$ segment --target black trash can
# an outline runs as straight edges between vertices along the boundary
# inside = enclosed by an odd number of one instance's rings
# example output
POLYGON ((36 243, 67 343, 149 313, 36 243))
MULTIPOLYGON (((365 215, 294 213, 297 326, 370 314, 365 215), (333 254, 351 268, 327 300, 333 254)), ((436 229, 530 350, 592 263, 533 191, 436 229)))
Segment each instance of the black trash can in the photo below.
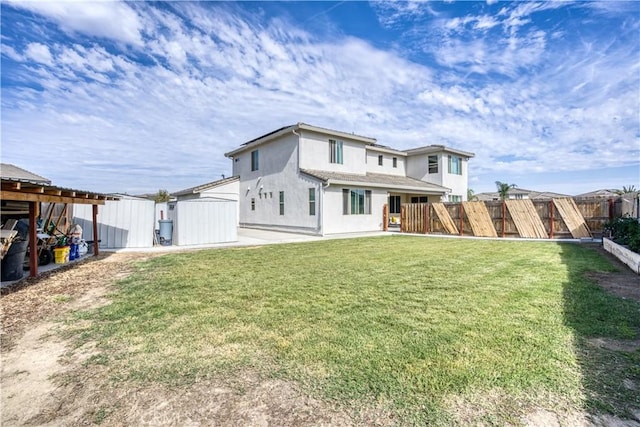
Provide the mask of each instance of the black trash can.
POLYGON ((17 241, 13 241, 9 249, 1 263, 1 281, 12 281, 21 279, 24 275, 23 266, 25 256, 28 246, 28 240, 19 240, 17 241))

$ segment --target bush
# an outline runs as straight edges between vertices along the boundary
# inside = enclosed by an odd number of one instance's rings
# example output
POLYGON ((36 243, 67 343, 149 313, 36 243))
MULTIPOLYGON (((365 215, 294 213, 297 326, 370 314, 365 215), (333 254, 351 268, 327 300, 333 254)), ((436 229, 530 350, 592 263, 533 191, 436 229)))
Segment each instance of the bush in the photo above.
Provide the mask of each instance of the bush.
POLYGON ((640 253, 640 223, 637 219, 627 216, 614 219, 607 222, 604 227, 604 231, 609 234, 612 240, 619 244, 628 246, 634 252, 640 253))

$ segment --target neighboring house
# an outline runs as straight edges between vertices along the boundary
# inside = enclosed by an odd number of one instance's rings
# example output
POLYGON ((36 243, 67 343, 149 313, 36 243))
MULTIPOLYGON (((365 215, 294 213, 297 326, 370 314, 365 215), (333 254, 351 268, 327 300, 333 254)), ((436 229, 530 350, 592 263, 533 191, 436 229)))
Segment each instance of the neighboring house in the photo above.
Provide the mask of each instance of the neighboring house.
POLYGON ((611 198, 615 198, 619 196, 618 190, 610 189, 600 189, 594 191, 577 195, 576 198, 604 198, 608 199, 611 198))
MULTIPOLYGON (((511 188, 508 193, 508 200, 530 199, 531 200, 550 200, 556 198, 566 198, 572 196, 563 194, 551 192, 543 192, 530 190, 519 188, 511 188)), ((475 194, 476 200, 481 201, 496 201, 501 200, 499 192, 485 192, 481 193, 475 194)))
POLYGON ((237 149, 224 154, 233 161, 233 175, 239 177, 240 226, 269 228, 319 234, 383 230, 383 205, 388 204, 392 218, 399 218, 401 203, 418 202, 461 201, 467 197, 467 161, 475 154, 440 146, 429 146, 406 151, 397 150, 377 144, 374 138, 299 123, 281 128, 245 143, 237 149))
POLYGON ((47 185, 51 185, 51 181, 46 178, 24 169, 11 164, 4 163, 0 163, 0 174, 2 177, 2 179, 11 180, 17 180, 28 181, 34 183, 47 185))

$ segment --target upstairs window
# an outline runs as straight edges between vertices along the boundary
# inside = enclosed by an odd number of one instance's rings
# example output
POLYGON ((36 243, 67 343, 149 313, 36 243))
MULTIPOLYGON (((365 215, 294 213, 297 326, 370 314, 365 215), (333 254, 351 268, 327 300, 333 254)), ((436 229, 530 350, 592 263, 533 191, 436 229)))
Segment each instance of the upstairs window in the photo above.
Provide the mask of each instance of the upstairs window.
POLYGON ((461 157, 449 155, 448 158, 448 170, 449 174, 463 175, 462 174, 462 159, 461 157))
POLYGON ((258 150, 255 150, 251 152, 251 171, 257 171, 259 168, 259 154, 258 150))
POLYGON ((393 168, 397 168, 397 159, 398 158, 394 157, 392 159, 392 164, 393 168))
POLYGON ((371 190, 355 189, 343 189, 343 215, 361 215, 365 214, 367 215, 371 213, 371 190))
POLYGON ((330 163, 343 164, 343 142, 335 140, 329 140, 330 154, 330 163))
POLYGON ((460 195, 449 195, 449 202, 455 202, 457 203, 462 202, 462 196, 460 195))
POLYGON ((383 166, 383 155, 378 155, 378 164, 379 166, 383 166))
POLYGON ((438 156, 436 155, 429 155, 428 158, 428 172, 429 174, 433 174, 438 173, 438 156))

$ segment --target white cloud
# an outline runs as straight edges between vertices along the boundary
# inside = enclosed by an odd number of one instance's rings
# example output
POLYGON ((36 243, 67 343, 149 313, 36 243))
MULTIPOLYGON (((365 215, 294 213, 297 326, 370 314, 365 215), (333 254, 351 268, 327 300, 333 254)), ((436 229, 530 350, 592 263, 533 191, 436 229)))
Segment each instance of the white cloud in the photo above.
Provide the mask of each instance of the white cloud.
POLYGON ((40 43, 29 43, 26 48, 24 53, 25 57, 39 63, 50 66, 53 65, 52 57, 48 47, 40 43))
MULTIPOLYGON (((148 38, 143 62, 125 49, 106 48, 98 42, 65 44, 59 41, 37 42, 46 48, 53 66, 42 67, 30 63, 27 75, 35 84, 3 88, 2 135, 3 160, 20 163, 27 143, 33 170, 72 188, 78 182, 50 162, 51 156, 79 159, 75 172, 93 191, 148 192, 164 186, 171 191, 203 183, 230 171, 230 163, 222 154, 243 142, 281 126, 301 121, 376 137, 380 143, 402 149, 439 142, 476 153, 472 164, 475 176, 491 172, 522 173, 587 169, 597 162, 600 167, 628 166, 640 156, 637 132, 637 99, 638 77, 637 47, 590 41, 560 55, 550 50, 547 34, 540 29, 519 27, 513 34, 483 15, 452 23, 447 43, 434 52, 443 68, 418 64, 352 36, 323 41, 293 23, 276 19, 268 21, 215 4, 176 3, 161 9, 145 3, 135 6, 148 38), (471 42, 453 35, 453 29, 463 36, 466 31, 500 33, 500 39, 480 38, 471 42), (475 80, 470 72, 484 76, 499 73, 509 78, 475 80)), ((43 50, 34 43, 24 48, 3 46, 3 55, 21 64, 43 50)), ((527 18, 531 10, 504 14, 527 18)))
POLYGON ((15 1, 11 0, 10 4, 15 7, 26 9, 49 18, 56 22, 62 29, 68 32, 77 32, 88 35, 102 37, 136 46, 142 46, 142 24, 137 13, 126 3, 118 1, 93 1, 89 2, 78 0, 57 1, 53 0, 39 1, 15 1))

